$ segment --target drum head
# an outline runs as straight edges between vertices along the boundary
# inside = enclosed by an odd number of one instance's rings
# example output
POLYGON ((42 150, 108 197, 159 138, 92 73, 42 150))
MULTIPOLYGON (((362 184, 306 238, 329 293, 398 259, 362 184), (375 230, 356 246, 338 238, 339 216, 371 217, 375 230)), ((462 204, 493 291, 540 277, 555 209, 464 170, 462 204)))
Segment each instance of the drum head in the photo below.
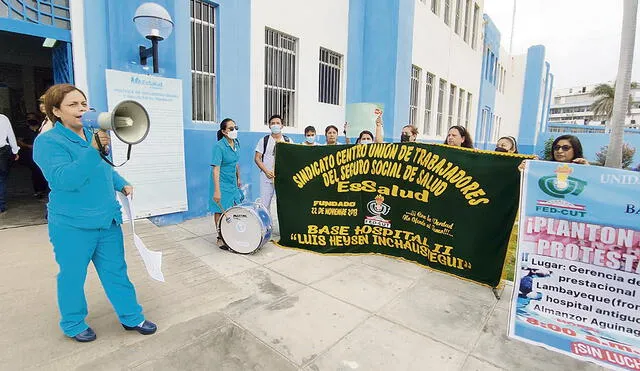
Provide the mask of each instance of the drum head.
POLYGON ((250 209, 239 207, 232 207, 223 214, 220 221, 220 233, 226 245, 234 251, 243 254, 248 254, 253 252, 258 249, 261 245, 264 235, 263 222, 250 209))

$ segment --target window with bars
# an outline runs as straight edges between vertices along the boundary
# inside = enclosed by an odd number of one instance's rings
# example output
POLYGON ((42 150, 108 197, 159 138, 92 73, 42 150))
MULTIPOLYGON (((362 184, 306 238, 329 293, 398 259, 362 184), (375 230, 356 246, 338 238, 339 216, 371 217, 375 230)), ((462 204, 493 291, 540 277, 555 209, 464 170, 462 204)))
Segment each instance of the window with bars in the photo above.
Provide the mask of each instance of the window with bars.
POLYGON ((431 117, 432 111, 433 89, 433 84, 436 77, 432 74, 427 72, 426 78, 425 101, 424 124, 423 129, 423 133, 427 135, 431 133, 431 117))
POLYGON ((500 130, 502 119, 501 117, 496 115, 495 118, 494 122, 494 126, 492 142, 497 142, 498 138, 499 138, 500 130))
POLYGON ((457 118, 457 125, 464 126, 465 126, 463 122, 463 115, 462 117, 463 112, 464 102, 463 102, 466 95, 466 93, 464 89, 459 89, 458 93, 458 97, 457 118))
POLYGON ((207 2, 200 0, 190 0, 191 28, 191 64, 192 86, 192 120, 196 122, 202 122, 211 123, 216 122, 217 118, 216 113, 217 91, 216 68, 216 58, 215 54, 216 44, 215 15, 215 7, 207 2))
POLYGON ((319 63, 319 92, 318 96, 319 102, 336 105, 340 105, 340 87, 341 75, 342 55, 339 54, 324 48, 320 48, 319 63))
POLYGON ((282 117, 284 126, 295 126, 296 82, 296 66, 297 44, 298 39, 292 36, 267 28, 265 31, 265 79, 264 102, 264 123, 268 126, 268 120, 271 115, 279 113, 282 117))
POLYGON ((454 114, 454 110, 456 99, 456 93, 457 89, 455 85, 451 84, 450 85, 449 93, 448 116, 448 126, 450 127, 454 125, 453 120, 454 114))
POLYGON ((470 122, 471 111, 472 101, 472 93, 467 93, 466 109, 465 118, 465 125, 468 129, 470 122))
POLYGON ((462 14, 462 0, 456 0, 455 17, 455 24, 454 29, 457 34, 460 35, 460 29, 462 18, 461 20, 462 14))
POLYGON ((431 0, 431 10, 434 14, 439 15, 439 4, 440 0, 431 0))
POLYGON ((409 125, 417 125, 417 119, 419 94, 419 90, 421 73, 421 69, 414 65, 412 65, 410 85, 410 91, 409 114, 409 125))
POLYGON ((469 34, 471 23, 471 0, 466 0, 466 3, 464 17, 465 17, 464 24, 464 30, 463 37, 465 42, 469 42, 469 34))
POLYGON ((478 22, 478 20, 480 9, 478 5, 474 4, 473 20, 472 29, 472 34, 471 38, 472 46, 473 49, 476 49, 477 43, 478 22))
POLYGON ((6 0, 0 0, 0 18, 6 18, 38 24, 47 25, 66 30, 70 30, 70 19, 69 0, 36 0, 22 1, 14 0, 10 1, 6 0))
POLYGON ((444 0, 444 20, 445 24, 450 25, 451 5, 451 0, 444 0))
POLYGON ((447 81, 440 78, 439 83, 439 89, 438 96, 436 124, 436 136, 441 136, 443 132, 443 113, 446 96, 446 91, 447 81))

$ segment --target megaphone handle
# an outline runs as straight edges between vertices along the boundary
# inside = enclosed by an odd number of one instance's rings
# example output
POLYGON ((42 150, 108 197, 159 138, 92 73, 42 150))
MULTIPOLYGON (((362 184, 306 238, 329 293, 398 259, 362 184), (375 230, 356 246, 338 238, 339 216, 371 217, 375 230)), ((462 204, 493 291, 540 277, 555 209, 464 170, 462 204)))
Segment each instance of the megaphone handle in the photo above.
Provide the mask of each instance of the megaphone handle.
POLYGON ((101 154, 106 156, 107 155, 109 154, 108 147, 104 147, 101 142, 98 132, 95 132, 94 135, 94 140, 95 140, 99 150, 101 154))
POLYGON ((127 158, 122 164, 118 165, 114 165, 114 163, 101 151, 99 151, 100 155, 104 161, 111 165, 113 167, 119 167, 125 164, 130 159, 130 155, 132 146, 131 144, 128 145, 127 154, 127 158))

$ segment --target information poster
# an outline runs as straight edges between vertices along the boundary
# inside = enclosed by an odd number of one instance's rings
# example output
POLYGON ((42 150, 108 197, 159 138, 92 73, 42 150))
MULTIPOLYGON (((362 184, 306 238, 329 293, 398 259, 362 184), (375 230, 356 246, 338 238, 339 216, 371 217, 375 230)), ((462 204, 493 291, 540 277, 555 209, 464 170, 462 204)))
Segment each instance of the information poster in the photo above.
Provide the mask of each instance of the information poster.
MULTIPOLYGON (((143 105, 150 117, 150 132, 144 141, 133 146, 130 160, 123 166, 115 169, 135 187, 134 195, 136 206, 136 218, 167 214, 187 210, 187 201, 184 156, 182 80, 112 70, 106 70, 107 95, 109 110, 113 110, 117 104, 125 100, 133 100, 143 105)), ((126 161, 127 145, 119 141, 115 135, 111 135, 113 160, 116 165, 126 161)))
POLYGON ((510 320, 509 335, 517 339, 542 346, 576 358, 597 363, 605 367, 640 371, 640 173, 602 167, 538 161, 528 161, 524 176, 521 198, 516 278, 510 320))

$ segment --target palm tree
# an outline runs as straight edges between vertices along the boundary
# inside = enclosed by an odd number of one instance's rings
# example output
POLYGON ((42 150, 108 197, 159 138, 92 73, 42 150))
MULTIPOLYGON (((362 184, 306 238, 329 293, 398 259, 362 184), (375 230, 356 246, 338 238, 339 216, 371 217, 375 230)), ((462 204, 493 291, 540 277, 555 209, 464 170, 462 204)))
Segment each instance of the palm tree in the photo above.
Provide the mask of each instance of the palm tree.
MULTIPOLYGON (((590 94, 593 97, 599 98, 591 104, 590 109, 594 114, 594 118, 611 122, 610 121, 612 117, 615 94, 615 82, 613 85, 605 83, 603 83, 596 86, 590 94)), ((632 105, 633 97, 629 94, 629 99, 627 111, 629 115, 632 105)), ((635 89, 639 86, 637 82, 631 82, 630 87, 631 89, 635 89)))
POLYGON ((622 150, 624 130, 624 121, 628 107, 628 101, 626 98, 629 93, 635 41, 636 25, 636 20, 638 5, 638 0, 625 0, 623 4, 623 16, 620 53, 616 87, 611 118, 611 130, 607 158, 605 162, 606 167, 622 168, 622 150))

